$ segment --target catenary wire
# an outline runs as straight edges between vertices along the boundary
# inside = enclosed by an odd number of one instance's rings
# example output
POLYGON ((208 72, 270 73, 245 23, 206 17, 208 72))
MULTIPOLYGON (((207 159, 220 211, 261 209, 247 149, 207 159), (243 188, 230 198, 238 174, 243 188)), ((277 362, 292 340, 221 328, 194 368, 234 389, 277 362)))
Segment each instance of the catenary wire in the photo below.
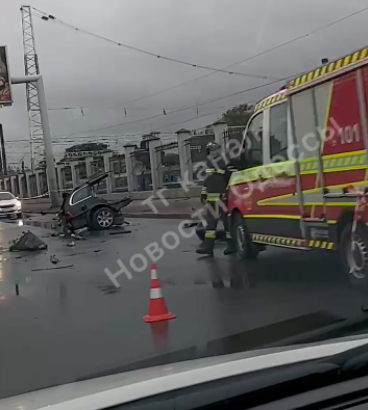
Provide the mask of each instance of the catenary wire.
MULTIPOLYGON (((208 100, 200 102, 194 105, 188 106, 167 112, 166 114, 161 113, 156 115, 139 119, 116 124, 104 127, 96 128, 79 132, 70 133, 63 136, 66 137, 77 135, 83 133, 87 133, 100 131, 104 131, 109 129, 131 124, 145 121, 150 120, 180 112, 205 105, 209 103, 217 101, 239 95, 248 92, 256 90, 278 83, 287 79, 286 77, 285 79, 273 81, 262 85, 256 86, 230 94, 208 100)), ((55 138, 64 135, 57 135, 52 137, 55 138)))
MULTIPOLYGON (((40 13, 45 14, 40 18, 43 20, 47 20, 64 26, 73 30, 95 38, 115 45, 121 47, 141 53, 155 58, 172 62, 196 68, 208 70, 215 72, 228 74, 233 75, 256 78, 263 79, 276 79, 275 77, 271 77, 263 75, 251 74, 231 71, 199 64, 196 64, 166 56, 161 55, 133 46, 116 41, 103 36, 81 28, 65 22, 59 19, 53 15, 41 11, 32 7, 32 9, 36 10, 40 13)), ((38 17, 40 15, 35 15, 38 17)))
MULTIPOLYGON (((220 69, 224 70, 249 61, 284 47, 295 42, 313 35, 330 27, 340 23, 364 12, 368 10, 368 7, 366 7, 350 14, 326 24, 315 29, 310 32, 279 44, 270 48, 239 61, 223 67, 220 69)), ((187 85, 196 82, 213 75, 217 74, 217 72, 212 72, 201 76, 158 91, 153 93, 142 96, 136 99, 129 100, 125 102, 120 106, 122 106, 138 102, 138 101, 156 96, 187 85)), ((44 16, 48 16, 48 14, 33 7, 31 8, 41 14, 40 17, 44 16)))

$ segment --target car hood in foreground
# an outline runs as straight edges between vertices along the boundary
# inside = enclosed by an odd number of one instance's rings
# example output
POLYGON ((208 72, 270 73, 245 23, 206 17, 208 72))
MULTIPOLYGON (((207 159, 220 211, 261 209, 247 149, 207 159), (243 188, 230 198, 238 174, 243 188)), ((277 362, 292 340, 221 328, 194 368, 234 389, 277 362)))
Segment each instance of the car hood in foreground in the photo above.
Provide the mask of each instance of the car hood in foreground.
POLYGON ((0 410, 20 409, 25 410, 98 410, 178 389, 259 370, 331 356, 363 345, 368 344, 368 335, 348 339, 338 340, 328 343, 315 344, 304 347, 292 347, 255 351, 195 360, 138 370, 54 387, 0 400, 0 410))

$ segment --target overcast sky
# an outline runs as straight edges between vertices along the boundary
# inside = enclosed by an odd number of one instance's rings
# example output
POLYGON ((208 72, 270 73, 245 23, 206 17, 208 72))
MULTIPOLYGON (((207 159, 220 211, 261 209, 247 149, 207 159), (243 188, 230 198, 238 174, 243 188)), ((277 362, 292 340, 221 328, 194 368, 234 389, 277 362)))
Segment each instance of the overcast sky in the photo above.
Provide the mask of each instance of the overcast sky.
MULTIPOLYGON (((80 111, 49 111, 52 133, 55 140, 54 150, 59 153, 65 149, 65 141, 85 142, 89 140, 77 136, 123 135, 129 133, 143 134, 150 131, 173 132, 182 127, 194 129, 215 121, 226 109, 238 104, 259 100, 279 87, 274 85, 258 90, 199 106, 199 117, 195 108, 150 120, 123 125, 115 125, 160 114, 164 110, 178 109, 263 84, 271 81, 219 73, 164 93, 132 103, 127 102, 204 75, 210 72, 151 57, 92 38, 50 21, 46 22, 34 17, 34 24, 41 72, 44 77, 48 108, 83 107, 83 116, 80 111), (125 119, 124 108, 128 111, 125 119)), ((367 6, 367 0, 116 0, 30 0, 30 4, 68 23, 118 41, 163 55, 199 64, 221 68, 318 28, 367 6)), ((280 49, 232 68, 234 71, 283 78, 317 66, 323 57, 334 58, 366 45, 368 10, 325 30, 280 49)), ((24 154, 27 163, 29 159, 27 143, 9 143, 18 139, 23 140, 29 137, 24 85, 13 86, 14 105, 0 110, 0 121, 3 125, 10 161, 17 164, 24 154)), ((0 0, 2 19, 0 26, 0 45, 7 45, 12 76, 24 75, 20 0, 0 0)))

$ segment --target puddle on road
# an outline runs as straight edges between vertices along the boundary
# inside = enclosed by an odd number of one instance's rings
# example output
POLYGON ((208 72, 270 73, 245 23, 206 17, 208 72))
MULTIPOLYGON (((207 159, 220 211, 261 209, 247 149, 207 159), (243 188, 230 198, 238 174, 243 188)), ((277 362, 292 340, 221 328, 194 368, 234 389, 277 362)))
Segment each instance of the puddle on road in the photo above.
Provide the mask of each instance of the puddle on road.
MULTIPOLYGON (((161 346, 166 346, 166 352, 162 354, 126 365, 124 365, 96 374, 87 376, 90 378, 100 377, 154 366, 162 366, 177 362, 202 358, 242 352, 247 352, 255 349, 266 348, 272 345, 284 345, 282 341, 292 337, 302 336, 298 343, 303 343, 302 335, 315 330, 322 330, 327 326, 341 322, 343 327, 345 319, 337 316, 325 311, 319 311, 275 323, 262 327, 241 332, 210 341, 200 346, 194 346, 169 353, 170 329, 167 325, 164 329, 158 329, 151 326, 152 336, 152 342, 156 345, 158 336, 161 346)), ((76 380, 80 382, 83 378, 76 380)))

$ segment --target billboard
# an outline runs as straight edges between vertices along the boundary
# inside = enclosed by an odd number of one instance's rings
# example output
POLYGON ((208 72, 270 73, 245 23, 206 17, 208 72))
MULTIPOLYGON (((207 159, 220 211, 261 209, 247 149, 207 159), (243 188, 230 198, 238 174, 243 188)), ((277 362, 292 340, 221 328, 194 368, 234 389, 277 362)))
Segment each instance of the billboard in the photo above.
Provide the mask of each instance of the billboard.
POLYGON ((12 104, 11 82, 9 70, 8 66, 7 51, 6 46, 0 46, 0 105, 8 105, 12 104))

